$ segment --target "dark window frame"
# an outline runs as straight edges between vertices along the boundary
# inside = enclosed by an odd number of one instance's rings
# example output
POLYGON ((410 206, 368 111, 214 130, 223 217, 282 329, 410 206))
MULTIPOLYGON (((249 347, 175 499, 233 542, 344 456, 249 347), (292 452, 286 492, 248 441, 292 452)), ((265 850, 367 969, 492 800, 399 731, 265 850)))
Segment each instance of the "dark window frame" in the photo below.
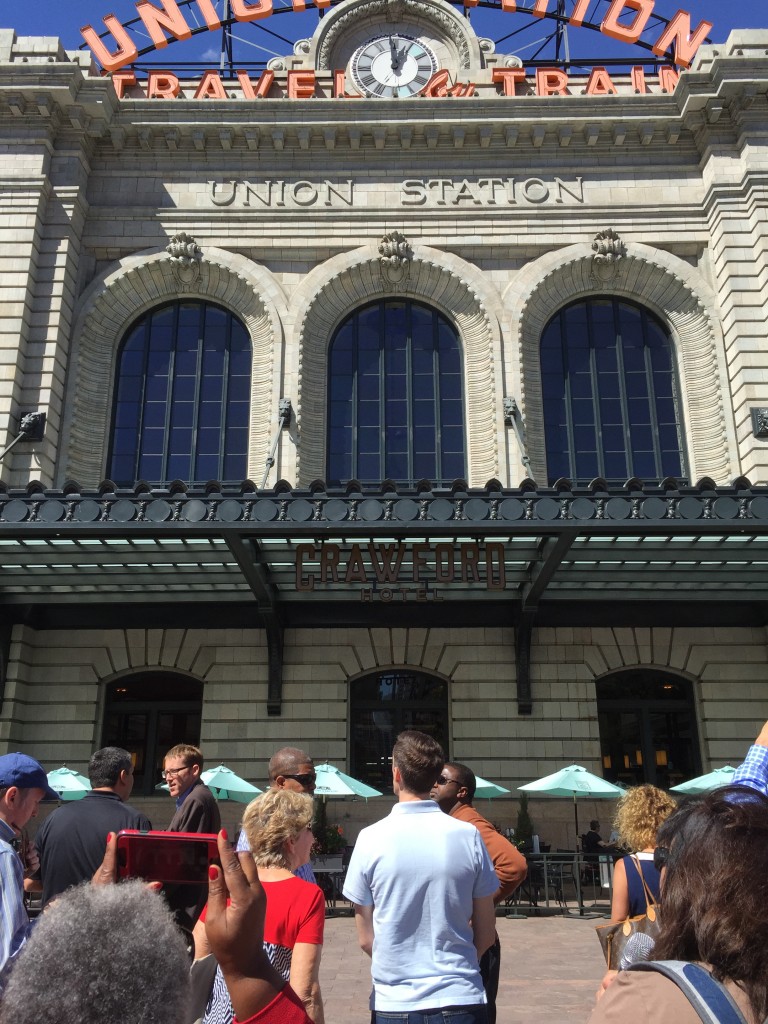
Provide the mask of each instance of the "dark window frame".
POLYGON ((179 478, 187 483, 206 483, 211 480, 239 483, 247 477, 251 382, 253 353, 250 336, 244 323, 226 307, 204 299, 182 298, 154 306, 132 322, 121 340, 116 361, 115 382, 106 475, 119 486, 132 486, 140 480, 156 485, 166 485, 179 478), (150 377, 150 361, 167 349, 154 346, 153 331, 163 331, 162 319, 171 311, 169 354, 167 372, 150 377), (221 374, 204 375, 204 361, 215 353, 222 334, 207 323, 209 318, 224 316, 221 374), (197 347, 181 347, 184 338, 180 320, 183 311, 197 311, 197 347), (150 400, 153 382, 166 389, 164 399, 152 399, 152 406, 164 406, 162 426, 152 422, 150 400), (162 430, 162 450, 147 449, 147 429, 162 430), (218 451, 206 451, 202 431, 218 431, 218 451), (245 398, 230 400, 237 378, 247 377, 245 398), (221 379, 221 394, 212 401, 204 395, 209 381, 221 379), (233 357, 247 353, 247 372, 233 372, 233 357), (185 355, 194 358, 194 374, 180 372, 185 355), (131 357, 142 365, 139 375, 124 372, 131 357), (160 462, 159 472, 142 472, 148 458, 160 462), (190 450, 175 448, 174 434, 189 435, 183 443, 190 450), (182 387, 189 379, 193 380, 191 395, 181 400, 182 387), (242 405, 247 406, 244 424, 232 423, 233 416, 243 414, 242 405), (183 411, 192 414, 188 425, 177 422, 183 411), (180 461, 186 461, 188 472, 173 472, 180 461), (123 420, 130 420, 132 407, 138 410, 132 423, 124 428, 123 420), (245 446, 233 452, 233 444, 245 446), (137 381, 132 392, 130 380, 137 381))
POLYGON ((391 751, 397 736, 402 730, 414 728, 434 736, 442 746, 447 760, 450 759, 449 685, 446 679, 435 673, 408 667, 395 667, 366 673, 350 683, 349 702, 349 734, 350 772, 356 778, 386 793, 391 792, 391 751), (393 692, 390 698, 365 695, 364 690, 377 687, 384 693, 388 687, 393 692), (386 728, 376 723, 374 716, 378 711, 390 716, 391 724, 386 728), (419 696, 415 693, 419 688, 431 695, 419 696), (409 685, 414 690, 414 696, 408 696, 409 685), (376 736, 372 737, 371 730, 376 730, 376 736), (377 738, 380 742, 375 744, 372 738, 377 738))
POLYGON ((448 318, 426 303, 388 297, 357 308, 335 329, 328 351, 328 404, 326 464, 327 483, 338 487, 353 478, 368 486, 380 484, 384 478, 411 485, 426 478, 438 486, 449 486, 456 480, 467 477, 467 436, 464 385, 464 357, 458 331, 448 318), (419 319, 430 318, 431 372, 422 372, 429 355, 419 330, 419 319), (402 334, 387 327, 402 309, 402 334), (360 339, 376 332, 376 347, 360 339), (394 374, 391 366, 403 352, 403 363, 394 374), (401 386, 404 394, 396 395, 396 387, 401 386), (379 472, 368 471, 376 463, 379 472), (377 309, 377 323, 371 313, 377 309), (365 382, 375 395, 369 395, 365 382), (376 444, 370 439, 378 433, 376 444))
POLYGON ((566 304, 548 321, 539 341, 548 483, 552 484, 562 477, 584 486, 597 477, 619 485, 636 476, 646 483, 658 483, 669 476, 687 482, 687 459, 677 363, 669 330, 658 317, 642 305, 619 296, 595 295, 566 304), (615 340, 615 371, 597 365, 600 361, 611 363, 611 345, 605 345, 605 324, 598 323, 598 310, 610 304, 612 315, 610 329, 615 340), (638 318, 642 341, 641 347, 631 341, 632 317, 638 318), (642 370, 628 362, 637 349, 642 351, 642 370), (673 429, 675 436, 675 448, 665 447, 673 429), (665 403, 670 403, 660 426, 659 417, 665 403), (559 424, 553 422, 553 410, 558 409, 559 424), (647 422, 637 423, 637 416, 647 415, 647 422), (615 420, 619 408, 620 423, 615 420))

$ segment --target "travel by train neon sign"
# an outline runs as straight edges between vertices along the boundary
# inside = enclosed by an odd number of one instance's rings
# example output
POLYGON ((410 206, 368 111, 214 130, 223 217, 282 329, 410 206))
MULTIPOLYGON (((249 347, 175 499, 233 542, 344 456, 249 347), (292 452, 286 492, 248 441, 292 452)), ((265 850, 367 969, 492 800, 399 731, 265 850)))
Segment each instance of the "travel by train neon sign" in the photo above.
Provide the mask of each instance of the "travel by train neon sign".
MULTIPOLYGON (((89 25, 82 28, 81 33, 94 58, 107 73, 115 72, 135 62, 139 56, 138 43, 127 26, 113 13, 102 18, 106 33, 89 25), (106 40, 111 34, 113 46, 106 40)), ((200 27, 189 23, 177 0, 139 0, 135 4, 136 16, 143 32, 150 38, 153 49, 162 50, 171 41, 189 39, 200 27)), ((693 29, 691 14, 680 9, 665 24, 650 49, 661 58, 673 48, 675 64, 685 68, 689 67, 698 49, 714 25, 703 20, 693 29)), ((629 44, 636 43, 647 28, 656 6, 656 0, 613 0, 599 26, 599 31, 607 37, 629 44)), ((268 18, 273 12, 273 0, 230 0, 231 17, 237 22, 246 23, 268 18)), ((518 6, 519 0, 500 0, 500 11, 506 14, 520 12, 540 18, 550 15, 557 5, 557 0, 534 0, 533 8, 518 6)), ((222 28, 223 24, 212 0, 194 0, 193 6, 207 30, 214 31, 222 28)), ((565 22, 578 28, 584 24, 591 0, 572 0, 571 9, 565 22)), ((291 0, 292 11, 301 12, 312 6, 320 9, 331 7, 331 0, 291 0)), ((464 7, 471 8, 477 6, 480 0, 464 0, 464 7)))

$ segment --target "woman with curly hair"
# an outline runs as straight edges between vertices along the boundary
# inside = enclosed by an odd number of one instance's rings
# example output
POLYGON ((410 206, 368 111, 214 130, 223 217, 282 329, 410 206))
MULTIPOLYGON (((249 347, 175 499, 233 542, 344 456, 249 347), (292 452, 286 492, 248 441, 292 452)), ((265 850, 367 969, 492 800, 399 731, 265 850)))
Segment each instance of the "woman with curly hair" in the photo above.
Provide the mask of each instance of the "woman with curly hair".
POLYGON ((662 864, 661 926, 650 964, 638 965, 646 970, 623 970, 611 981, 589 1020, 591 1024, 699 1024, 700 1017, 674 981, 650 967, 654 961, 681 961, 702 965, 715 980, 723 984, 749 1024, 762 1024, 768 1016, 768 883, 768 796, 746 787, 732 786, 716 791, 703 798, 691 798, 664 822, 659 832, 657 858, 662 864))
POLYGON ((611 914, 612 920, 618 921, 645 913, 647 902, 643 881, 657 903, 659 899, 659 873, 654 866, 653 857, 659 828, 676 807, 674 799, 666 793, 651 785, 647 784, 632 788, 620 799, 614 824, 619 836, 619 844, 634 852, 617 862, 614 869, 611 914))
MULTIPOLYGON (((294 871, 308 861, 314 838, 310 828, 313 810, 311 795, 284 789, 270 789, 253 800, 245 810, 242 826, 249 842, 250 852, 266 895, 266 914, 264 926, 264 948, 273 965, 300 998, 314 1024, 323 1024, 324 1018, 319 983, 319 969, 322 949, 325 913, 325 903, 322 891, 317 885, 295 876, 294 871)), ((222 974, 218 969, 212 992, 203 1020, 205 1024, 231 1024, 234 1014, 222 974)), ((203 925, 195 930, 196 958, 208 953, 203 925)), ((200 920, 204 922, 207 914, 204 910, 200 920)))

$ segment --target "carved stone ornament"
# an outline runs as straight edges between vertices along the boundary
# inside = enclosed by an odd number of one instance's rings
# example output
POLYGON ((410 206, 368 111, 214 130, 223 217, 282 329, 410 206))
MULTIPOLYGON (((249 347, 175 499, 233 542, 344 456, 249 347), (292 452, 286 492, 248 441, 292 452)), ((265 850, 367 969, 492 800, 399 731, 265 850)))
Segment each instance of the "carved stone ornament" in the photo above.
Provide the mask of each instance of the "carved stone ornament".
POLYGON ((768 439, 768 408, 762 407, 752 407, 751 411, 753 430, 753 435, 758 438, 763 439, 768 439))
POLYGON ((197 278, 200 272, 199 263, 202 257, 202 251, 198 246, 194 238, 184 231, 172 237, 166 249, 168 253, 176 275, 183 285, 191 285, 197 278))
POLYGON ((626 254, 626 246, 616 232, 609 228, 596 235, 591 247, 595 253, 592 259, 592 276, 602 283, 607 283, 614 279, 618 271, 618 264, 626 254))
POLYGON ((397 230, 384 235, 379 243, 380 262, 383 276, 390 286, 399 286, 408 278, 413 253, 410 245, 404 235, 397 230))

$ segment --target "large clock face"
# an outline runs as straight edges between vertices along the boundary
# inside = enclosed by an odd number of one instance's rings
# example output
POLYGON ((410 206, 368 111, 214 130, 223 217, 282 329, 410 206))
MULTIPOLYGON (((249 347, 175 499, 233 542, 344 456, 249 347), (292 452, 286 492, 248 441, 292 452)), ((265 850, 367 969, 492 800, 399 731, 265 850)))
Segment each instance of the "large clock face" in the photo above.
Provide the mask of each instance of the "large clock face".
POLYGON ((352 57, 351 66, 352 78, 359 89, 366 94, 374 97, 391 98, 412 96, 421 91, 438 68, 437 60, 432 50, 418 39, 399 34, 376 37, 358 49, 352 57))

